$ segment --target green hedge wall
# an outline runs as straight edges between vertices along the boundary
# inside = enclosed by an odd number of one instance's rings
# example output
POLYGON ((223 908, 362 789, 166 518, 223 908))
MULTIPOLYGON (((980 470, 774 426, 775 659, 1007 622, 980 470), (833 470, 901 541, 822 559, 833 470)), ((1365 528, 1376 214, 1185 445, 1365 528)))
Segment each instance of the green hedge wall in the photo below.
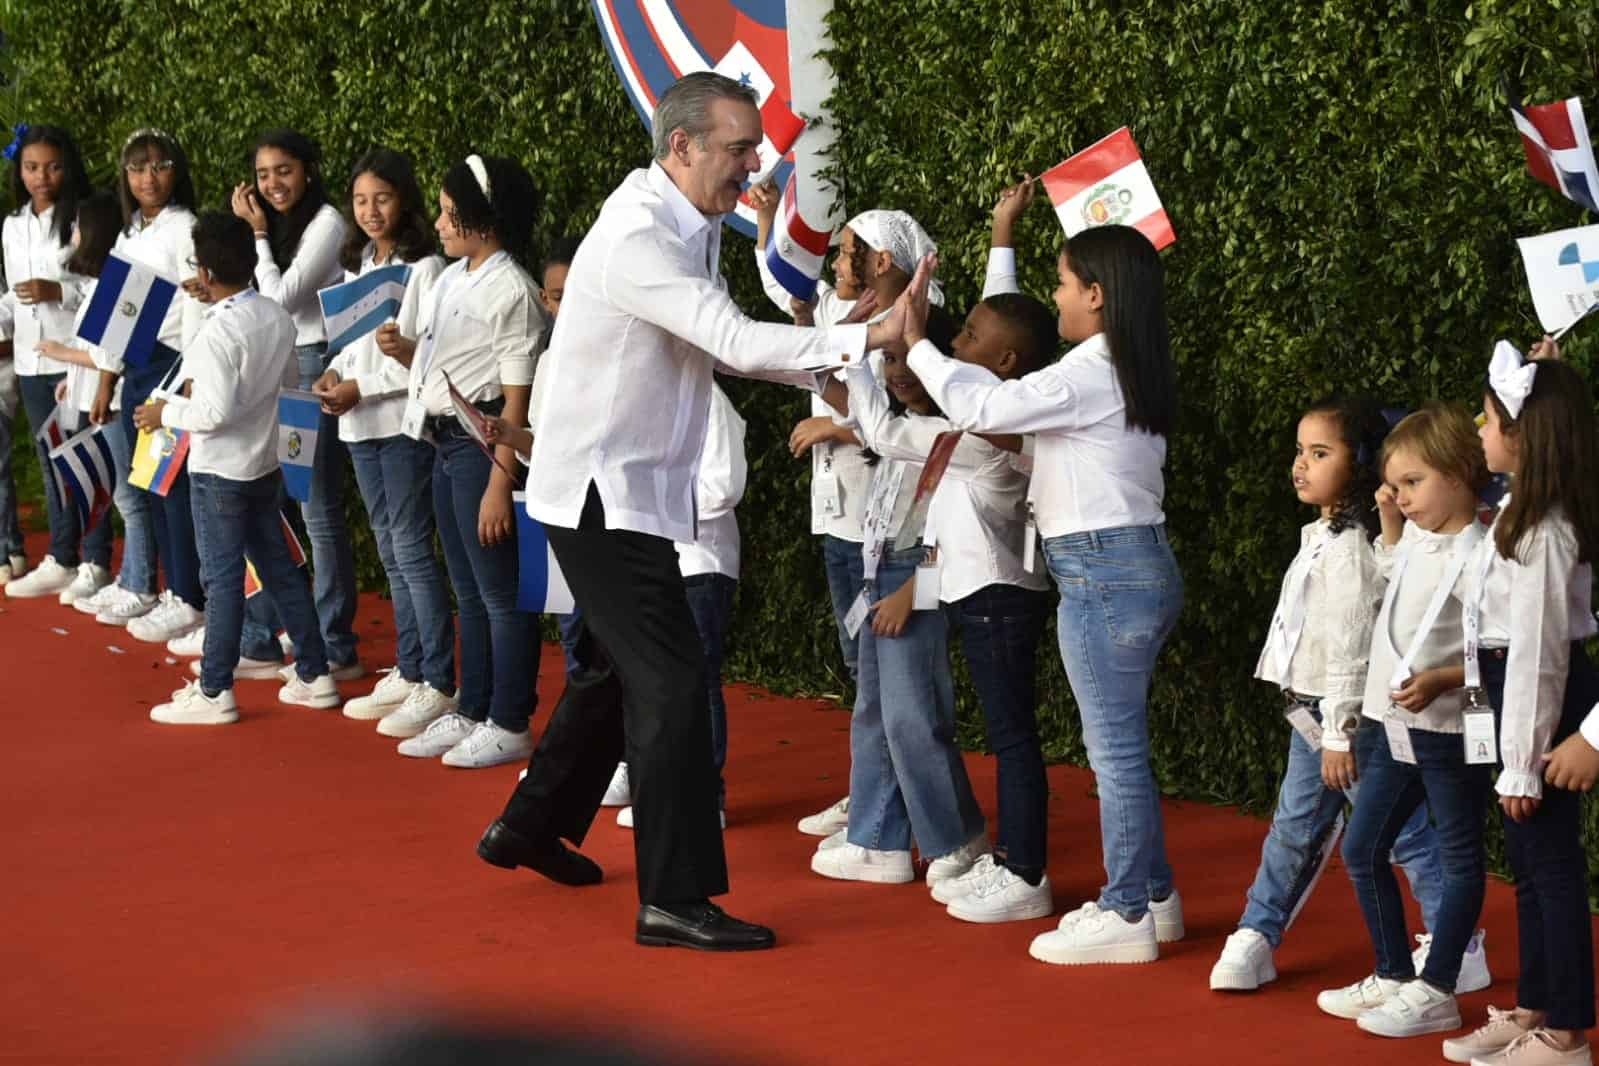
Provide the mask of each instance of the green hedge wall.
MULTIPOLYGON (((1165 258, 1184 409, 1169 468, 1168 519, 1187 585, 1187 608, 1157 676, 1152 705, 1156 755, 1163 786, 1174 794, 1264 808, 1273 796, 1288 737, 1271 692, 1248 677, 1303 516, 1286 487, 1293 423, 1312 397, 1335 388, 1366 388, 1407 404, 1438 396, 1473 404, 1493 339, 1537 334, 1512 238, 1591 220, 1528 177, 1499 86, 1510 73, 1534 102, 1583 93, 1599 108, 1599 8, 1555 0, 1285 4, 1220 0, 1200 5, 1082 0, 838 0, 833 20, 839 172, 849 206, 907 208, 940 240, 952 306, 964 309, 979 291, 989 208, 1002 184, 1051 164, 1123 123, 1132 127, 1180 236, 1165 258)), ((98 0, 0 0, 8 40, 9 120, 57 120, 76 131, 104 180, 121 136, 138 124, 160 124, 180 135, 195 162, 204 200, 216 203, 247 173, 246 146, 259 127, 296 124, 321 138, 334 175, 371 143, 411 151, 431 185, 449 162, 475 147, 523 158, 548 196, 542 236, 582 230, 621 174, 647 157, 646 139, 609 65, 587 4, 573 0, 428 0, 387 10, 319 0, 257 0, 246 9, 185 0, 156 6, 98 0)), ((771 386, 733 389, 750 425, 751 486, 740 515, 748 547, 731 674, 781 690, 844 693, 816 543, 808 536, 805 468, 782 445, 804 399, 771 386)), ((1041 655, 1042 714, 1050 756, 1081 761, 1081 742, 1057 656, 1041 655)), ((1024 287, 1047 297, 1060 231, 1042 202, 1021 232, 1024 287)), ((743 239, 729 238, 724 268, 745 307, 763 307, 743 239)), ((963 738, 981 744, 974 706, 963 686, 963 738)), ((1596 341, 1579 336, 1567 349, 1586 368, 1596 341)))

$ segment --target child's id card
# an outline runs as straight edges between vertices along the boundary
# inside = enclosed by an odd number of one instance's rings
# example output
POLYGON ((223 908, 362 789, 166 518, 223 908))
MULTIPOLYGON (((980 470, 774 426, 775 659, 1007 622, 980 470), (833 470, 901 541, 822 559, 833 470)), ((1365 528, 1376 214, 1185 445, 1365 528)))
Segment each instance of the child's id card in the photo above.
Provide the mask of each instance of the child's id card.
POLYGON ((1409 734, 1409 729, 1403 721, 1391 716, 1384 719, 1384 726, 1391 755, 1396 762, 1412 765, 1417 765, 1417 760, 1409 734))
POLYGON ((844 618, 844 624, 847 632, 851 639, 857 637, 864 622, 870 612, 870 600, 867 592, 864 588, 858 595, 844 618))

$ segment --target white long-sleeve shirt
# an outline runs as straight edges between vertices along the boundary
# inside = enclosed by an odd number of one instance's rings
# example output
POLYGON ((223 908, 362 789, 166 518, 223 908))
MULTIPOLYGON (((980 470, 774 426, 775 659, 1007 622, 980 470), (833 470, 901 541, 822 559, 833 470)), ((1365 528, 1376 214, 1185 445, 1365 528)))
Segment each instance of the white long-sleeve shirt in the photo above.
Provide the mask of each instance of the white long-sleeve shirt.
POLYGON ((264 237, 256 240, 257 263, 255 277, 259 291, 285 308, 293 318, 296 330, 295 345, 308 345, 326 341, 327 337, 317 294, 320 289, 336 284, 344 277, 339 255, 347 232, 347 224, 339 211, 330 204, 323 204, 307 225, 286 269, 279 268, 273 257, 270 242, 264 237))
POLYGON ((1319 519, 1302 527, 1299 552, 1285 574, 1270 632, 1253 676, 1303 696, 1319 698, 1325 750, 1348 752, 1361 716, 1373 633, 1385 586, 1365 530, 1355 525, 1332 535, 1330 520, 1319 519), (1303 621, 1296 641, 1292 637, 1291 620, 1301 610, 1303 621))
POLYGON ((731 301, 718 268, 721 237, 720 218, 707 218, 686 199, 659 164, 631 173, 607 200, 572 261, 560 314, 550 343, 548 395, 535 428, 527 501, 530 516, 562 528, 576 528, 591 482, 603 503, 607 525, 683 542, 695 540, 695 479, 707 425, 713 364, 747 375, 827 369, 864 356, 866 326, 818 329, 754 322, 731 301))
POLYGON ((698 536, 693 543, 676 543, 680 572, 686 577, 709 573, 718 573, 736 579, 740 576, 741 544, 735 509, 743 497, 747 480, 747 461, 744 447, 746 424, 722 389, 713 383, 707 431, 696 480, 696 497, 699 519, 698 536))
POLYGON ((73 250, 58 241, 54 226, 57 209, 55 204, 36 216, 28 203, 6 216, 0 230, 0 240, 8 289, 0 298, 0 338, 14 341, 13 360, 16 375, 40 376, 64 373, 68 365, 37 354, 36 345, 40 340, 66 341, 73 333, 75 315, 82 301, 82 280, 68 272, 65 265, 73 250), (58 302, 26 304, 17 299, 15 288, 18 283, 33 279, 57 281, 61 285, 62 297, 58 302))
MULTIPOLYGON (((194 213, 181 206, 170 204, 149 221, 136 213, 132 223, 119 234, 115 246, 117 253, 179 283, 195 276, 196 268, 193 262, 193 227, 196 220, 194 213)), ((159 342, 181 353, 198 332, 205 319, 206 305, 192 298, 180 288, 169 306, 157 336, 159 342)), ((120 355, 106 353, 109 363, 105 368, 121 373, 124 368, 120 355)))
MULTIPOLYGON (((99 371, 103 369, 120 373, 120 361, 115 361, 106 349, 83 340, 76 336, 91 303, 98 279, 85 277, 82 281, 82 299, 74 320, 73 335, 63 343, 88 354, 95 364, 92 368, 67 363, 67 400, 74 409, 84 414, 91 410, 99 388, 99 371)), ((119 380, 114 388, 111 410, 120 410, 123 382, 119 380)))
POLYGON ((277 303, 248 288, 213 306, 184 356, 180 377, 193 382, 190 397, 172 397, 162 410, 162 425, 193 432, 187 464, 191 473, 211 474, 237 481, 254 481, 278 469, 278 397, 292 358, 296 332, 291 316, 277 303))
MULTIPOLYGON (((383 354, 377 344, 375 330, 351 343, 330 361, 329 368, 339 374, 341 380, 356 381, 361 397, 360 402, 339 418, 339 439, 348 442, 372 440, 400 435, 407 398, 410 376, 409 368, 383 354)), ((434 284, 445 267, 443 258, 434 254, 409 263, 411 271, 395 321, 402 337, 417 338, 426 324, 425 316, 431 309, 430 295, 434 284)), ((345 273, 344 280, 349 281, 379 266, 373 259, 373 247, 369 244, 364 253, 359 274, 345 273)))
MULTIPOLYGON (((1542 755, 1548 752, 1562 713, 1572 642, 1594 636, 1597 627, 1591 610, 1591 565, 1578 562, 1578 546, 1573 528, 1563 513, 1549 514, 1522 539, 1516 560, 1507 560, 1498 553, 1491 531, 1466 569, 1473 578, 1487 565, 1480 595, 1480 647, 1507 649, 1499 737, 1503 768, 1495 785, 1499 795, 1541 797, 1543 778, 1542 755)), ((1585 721, 1582 734, 1592 745, 1596 739, 1585 721)), ((1500 515, 1510 499, 1502 500, 1500 515)))
POLYGON ((497 251, 471 271, 465 259, 457 260, 442 271, 432 285, 429 307, 423 312, 422 329, 408 374, 407 389, 432 416, 451 413, 450 382, 471 402, 493 401, 503 395, 503 386, 531 386, 546 319, 536 284, 506 251, 497 251))

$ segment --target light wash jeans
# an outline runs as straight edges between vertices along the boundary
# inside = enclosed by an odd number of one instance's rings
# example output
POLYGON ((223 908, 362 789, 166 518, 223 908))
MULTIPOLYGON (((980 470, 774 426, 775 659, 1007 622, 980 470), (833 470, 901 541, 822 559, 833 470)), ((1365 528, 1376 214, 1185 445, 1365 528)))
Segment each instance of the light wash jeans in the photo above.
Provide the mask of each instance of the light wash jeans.
POLYGON ((1084 741, 1099 793, 1103 859, 1108 879, 1097 900, 1100 909, 1113 910, 1130 923, 1142 920, 1151 898, 1164 898, 1173 890, 1173 874, 1166 855, 1160 797, 1150 762, 1147 699, 1154 664, 1180 613, 1184 587, 1163 526, 1116 528, 1052 537, 1043 541, 1048 567, 1061 593, 1058 611, 1058 636, 1063 664, 1080 711, 1084 741))
POLYGON ((127 591, 143 594, 153 594, 156 590, 157 554, 153 520, 150 510, 150 494, 128 483, 134 440, 128 436, 126 425, 119 416, 105 427, 105 436, 113 454, 115 478, 113 500, 124 526, 124 544, 117 584, 127 591))
POLYGON ((862 545, 826 533, 823 537, 824 564, 840 647, 851 682, 856 682, 858 673, 859 637, 850 637, 843 621, 864 583, 862 545))
MULTIPOLYGON (((338 418, 324 413, 320 416, 309 501, 301 505, 311 549, 314 599, 329 662, 339 665, 355 662, 357 638, 354 628, 357 597, 353 543, 344 515, 344 500, 347 483, 347 449, 338 437, 338 418)), ((309 389, 324 372, 329 361, 325 342, 295 347, 300 389, 309 389)))

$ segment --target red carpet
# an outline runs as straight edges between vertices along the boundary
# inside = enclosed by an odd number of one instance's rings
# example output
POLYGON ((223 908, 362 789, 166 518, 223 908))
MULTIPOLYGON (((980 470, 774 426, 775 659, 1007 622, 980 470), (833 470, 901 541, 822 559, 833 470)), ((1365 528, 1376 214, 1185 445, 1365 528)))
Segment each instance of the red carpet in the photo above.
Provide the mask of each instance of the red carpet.
MULTIPOLYGON (((776 698, 741 686, 730 690, 730 911, 776 927, 779 950, 727 957, 633 946, 631 838, 604 814, 584 849, 607 870, 604 885, 579 891, 482 865, 472 847, 514 783, 517 767, 468 772, 401 758, 366 722, 276 704, 269 683, 240 683, 241 723, 230 728, 155 727, 146 715, 183 677, 163 651, 49 601, 0 601, 0 642, 6 653, 9 728, 0 780, 11 829, 0 893, 4 1060, 22 1063, 187 1063, 293 1011, 369 1004, 400 1011, 423 1004, 532 1025, 556 1023, 753 1063, 1155 1063, 1388 1063, 1440 1061, 1436 1038, 1386 1042, 1317 1012, 1314 992, 1368 973, 1372 959, 1346 877, 1331 870, 1277 957, 1283 979, 1256 996, 1223 996, 1207 991, 1207 972, 1238 915, 1266 824, 1237 812, 1190 803, 1167 803, 1168 834, 1190 932, 1151 966, 1055 968, 1028 959, 1027 942, 1050 922, 974 927, 946 917, 922 887, 831 883, 807 870, 814 841, 794 831, 794 820, 838 798, 847 782, 847 714, 814 701, 776 698)), ((1052 872, 1059 905, 1074 906, 1100 885, 1096 808, 1087 772, 1053 767, 1052 872)), ((1469 1019, 1513 1001, 1514 931, 1511 890, 1495 881, 1484 914, 1496 986, 1465 999, 1469 1019)), ((362 600, 363 660, 385 666, 393 648, 386 603, 362 600)), ((559 687, 560 655, 553 646, 543 655, 541 727, 559 687)), ((974 785, 992 812, 993 760, 970 757, 974 785)))

